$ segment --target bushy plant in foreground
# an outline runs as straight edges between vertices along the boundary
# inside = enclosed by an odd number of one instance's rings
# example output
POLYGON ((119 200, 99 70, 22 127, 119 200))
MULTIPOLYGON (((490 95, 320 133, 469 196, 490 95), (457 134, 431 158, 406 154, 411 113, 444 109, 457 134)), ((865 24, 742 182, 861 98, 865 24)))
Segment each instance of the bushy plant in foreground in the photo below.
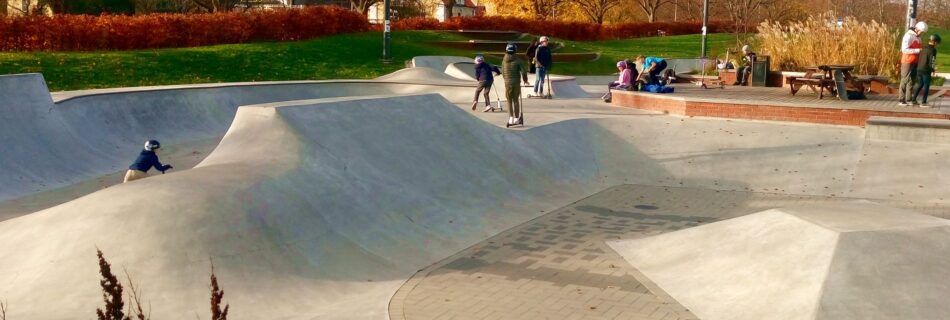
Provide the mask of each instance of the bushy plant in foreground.
MULTIPOLYGON (((590 23, 549 20, 541 20, 511 17, 494 16, 490 17, 454 17, 443 23, 431 18, 412 18, 397 20, 393 23, 393 28, 399 30, 487 30, 516 31, 577 41, 609 40, 656 36, 661 33, 667 35, 676 35, 701 33, 702 24, 698 22, 676 22, 630 23, 607 25, 601 25, 590 23)), ((731 31, 729 23, 714 22, 709 25, 709 33, 731 31)))
POLYGON ((267 41, 296 41, 337 34, 358 32, 370 30, 370 25, 363 16, 358 13, 336 7, 314 6, 292 9, 257 10, 246 12, 224 12, 204 14, 154 14, 134 16, 116 15, 91 16, 87 15, 68 15, 0 17, 0 51, 77 51, 122 50, 187 47, 267 41))

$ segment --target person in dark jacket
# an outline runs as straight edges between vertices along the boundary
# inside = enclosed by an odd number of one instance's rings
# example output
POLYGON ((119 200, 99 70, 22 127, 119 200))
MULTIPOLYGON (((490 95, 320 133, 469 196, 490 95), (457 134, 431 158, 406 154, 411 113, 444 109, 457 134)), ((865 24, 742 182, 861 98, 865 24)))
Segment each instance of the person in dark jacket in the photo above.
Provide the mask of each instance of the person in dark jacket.
POLYGON ((502 73, 506 88, 506 97, 509 108, 509 118, 507 123, 509 126, 524 123, 521 117, 522 113, 520 102, 521 89, 519 80, 528 86, 527 69, 522 60, 516 54, 517 48, 515 44, 511 43, 506 46, 506 53, 503 60, 502 67, 502 73))
POLYGON ((533 63, 529 63, 529 73, 531 74, 535 74, 536 72, 536 68, 533 62, 537 52, 538 44, 538 40, 533 40, 529 46, 528 47, 525 53, 529 62, 533 63))
POLYGON ((148 177, 148 171, 153 167, 164 174, 168 170, 174 168, 170 165, 162 164, 159 160, 157 155, 161 147, 160 143, 155 140, 147 140, 144 146, 144 150, 141 151, 138 157, 129 168, 124 178, 124 183, 148 177))
POLYGON ((736 73, 736 81, 732 84, 735 86, 743 86, 748 84, 747 79, 751 73, 754 63, 757 57, 756 53, 752 52, 749 45, 744 45, 742 48, 743 56, 738 70, 736 73))
POLYGON ((493 111, 490 101, 490 91, 491 91, 494 79, 494 75, 500 75, 501 72, 497 66, 494 66, 486 62, 483 56, 480 55, 475 57, 475 68, 476 78, 478 82, 478 86, 475 93, 474 101, 472 105, 472 110, 476 110, 478 102, 479 96, 484 89, 484 95, 486 108, 483 112, 493 111))
POLYGON ((936 47, 941 41, 941 37, 937 34, 932 34, 929 39, 928 45, 923 47, 920 52, 917 67, 917 76, 918 80, 915 86, 914 93, 911 103, 911 105, 917 104, 917 98, 922 95, 922 99, 920 103, 920 107, 925 108, 929 108, 928 99, 932 74, 936 72, 936 58, 937 52, 936 47))
POLYGON ((540 38, 540 44, 537 50, 535 58, 536 74, 536 79, 534 87, 534 96, 542 96, 544 91, 544 84, 545 78, 553 63, 551 50, 548 44, 548 39, 545 35, 540 38))

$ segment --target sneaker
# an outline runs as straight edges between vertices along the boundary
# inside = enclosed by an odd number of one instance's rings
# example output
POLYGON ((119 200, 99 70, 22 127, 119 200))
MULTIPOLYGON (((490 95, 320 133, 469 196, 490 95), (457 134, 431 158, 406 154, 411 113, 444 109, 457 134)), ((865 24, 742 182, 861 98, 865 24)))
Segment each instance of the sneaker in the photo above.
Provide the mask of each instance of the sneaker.
POLYGON ((924 108, 929 108, 932 106, 926 103, 923 103, 919 105, 919 107, 924 108))
POLYGON ((905 107, 903 106, 908 106, 909 104, 903 101, 902 101, 898 103, 898 106, 905 107))
POLYGON ((916 106, 920 104, 916 101, 912 101, 908 103, 912 106, 916 106))
POLYGON ((484 110, 483 111, 483 112, 487 112, 494 111, 494 109, 490 106, 486 106, 484 110))
POLYGON ((473 111, 477 109, 476 108, 478 103, 478 101, 474 101, 471 107, 472 112, 473 111))

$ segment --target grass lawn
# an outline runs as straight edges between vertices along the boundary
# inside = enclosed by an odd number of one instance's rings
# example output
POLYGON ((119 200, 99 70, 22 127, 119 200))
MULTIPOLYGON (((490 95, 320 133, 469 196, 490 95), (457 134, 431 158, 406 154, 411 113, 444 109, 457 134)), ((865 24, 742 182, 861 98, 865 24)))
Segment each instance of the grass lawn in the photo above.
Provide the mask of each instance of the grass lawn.
MULTIPOLYGON (((392 72, 404 67, 404 62, 419 55, 449 55, 472 56, 474 51, 433 47, 425 43, 434 40, 465 40, 455 35, 428 31, 398 31, 393 33, 393 64, 386 65, 379 62, 382 50, 381 32, 341 35, 300 42, 262 43, 210 46, 206 47, 132 51, 0 53, 0 74, 40 72, 44 75, 52 91, 156 85, 226 82, 325 79, 359 79, 372 78, 392 72)), ((613 62, 640 54, 674 58, 698 57, 700 49, 700 35, 687 35, 625 40, 589 42, 566 42, 562 52, 600 52, 603 57, 596 62, 556 63, 554 72, 561 74, 588 75, 608 74, 616 72, 613 62)), ((709 37, 710 55, 724 52, 724 48, 736 43, 732 34, 714 34, 709 37)))
POLYGON ((950 44, 947 43, 950 41, 950 29, 938 27, 931 27, 929 31, 924 35, 922 40, 927 41, 930 34, 940 34, 943 43, 937 46, 938 55, 937 56, 938 72, 945 73, 950 73, 950 44))

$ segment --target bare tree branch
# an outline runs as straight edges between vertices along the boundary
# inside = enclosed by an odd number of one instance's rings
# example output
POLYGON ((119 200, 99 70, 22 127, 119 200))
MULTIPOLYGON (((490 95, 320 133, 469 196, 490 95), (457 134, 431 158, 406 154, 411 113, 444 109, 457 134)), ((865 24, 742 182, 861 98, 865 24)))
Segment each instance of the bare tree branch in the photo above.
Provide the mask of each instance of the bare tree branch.
POLYGON ((573 0, 578 6, 584 14, 592 23, 603 24, 606 13, 620 4, 620 0, 573 0))
POLYGON ((655 22, 657 14, 660 8, 661 7, 666 4, 672 4, 672 0, 635 0, 635 2, 643 11, 647 16, 649 22, 655 22))

